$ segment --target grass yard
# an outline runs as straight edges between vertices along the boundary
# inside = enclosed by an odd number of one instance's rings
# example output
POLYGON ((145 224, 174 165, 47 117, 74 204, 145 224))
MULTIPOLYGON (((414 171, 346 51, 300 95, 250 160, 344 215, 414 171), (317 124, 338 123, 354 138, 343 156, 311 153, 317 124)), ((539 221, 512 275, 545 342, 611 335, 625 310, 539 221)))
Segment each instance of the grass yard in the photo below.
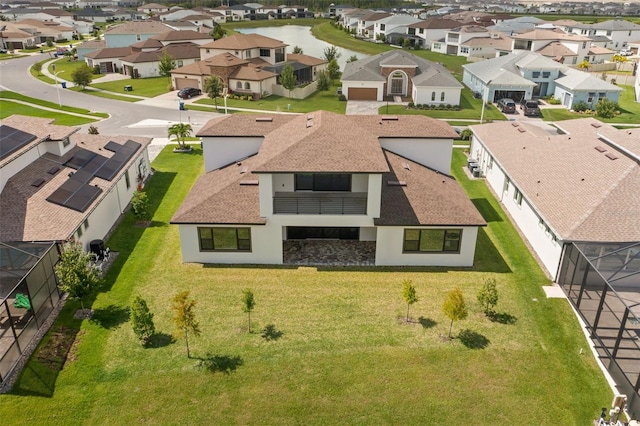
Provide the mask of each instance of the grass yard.
POLYGON ((36 107, 22 104, 3 99, 0 99, 0 120, 14 114, 21 115, 48 118, 55 119, 54 124, 70 126, 78 126, 97 121, 98 118, 92 120, 92 119, 75 116, 56 111, 43 110, 36 107))
POLYGON ((57 103, 46 101, 40 99, 34 98, 19 94, 15 92, 9 91, 0 91, 0 98, 5 99, 10 99, 21 100, 33 104, 56 109, 62 111, 71 112, 86 115, 90 115, 94 116, 98 118, 108 118, 109 115, 105 113, 92 112, 83 108, 80 108, 68 106, 64 106, 60 107, 57 103))
POLYGON ((144 97, 154 97, 168 92, 168 87, 170 83, 167 77, 149 77, 151 78, 127 79, 92 84, 91 87, 109 91, 115 93, 121 93, 144 97), (124 90, 124 86, 129 85, 133 87, 133 92, 128 92, 124 90))
MULTIPOLYGON (((302 113, 320 110, 324 110, 344 114, 346 110, 347 101, 339 101, 336 91, 340 84, 333 84, 331 88, 324 92, 318 91, 304 99, 294 99, 274 95, 255 101, 249 101, 234 99, 227 99, 227 106, 239 108, 256 109, 267 111, 277 111, 302 113)), ((210 106, 214 105, 214 100, 204 97, 193 103, 210 106)), ((224 98, 218 98, 217 103, 220 111, 224 111, 224 98)))
MULTIPOLYGON (((72 74, 76 69, 87 64, 83 61, 71 60, 65 57, 61 57, 51 64, 49 65, 48 70, 52 75, 54 74, 53 67, 54 63, 57 73, 58 81, 63 80, 69 81, 73 81, 72 74)), ((92 74, 92 78, 97 78, 98 76, 92 74)))
POLYGON ((93 302, 94 319, 82 321, 71 319, 78 303, 68 303, 52 330, 77 338, 73 345, 50 332, 9 395, 0 395, 0 417, 16 424, 259 424, 263 425, 312 424, 476 424, 588 424, 611 399, 611 394, 566 300, 545 298, 541 286, 549 283, 481 179, 469 183, 462 172, 465 156, 456 150, 453 169, 490 225, 479 234, 476 265, 473 269, 418 268, 366 269, 331 269, 181 264, 178 230, 167 223, 203 168, 201 152, 197 145, 191 154, 173 154, 169 145, 152 164, 156 171, 147 187, 154 220, 150 228, 136 228, 129 212, 106 245, 119 254, 107 275, 105 288, 93 302), (184 340, 170 343, 172 295, 187 289, 198 302, 195 310, 203 335, 191 339, 192 359, 186 357, 184 340), (139 346, 128 322, 128 306, 137 294, 146 299, 153 313, 158 335, 150 349, 139 346), (446 293, 457 285, 463 290, 470 311, 469 318, 454 324, 455 341, 444 340, 449 324, 441 309, 446 293), (481 315, 475 296, 485 277, 498 280, 500 295, 495 323, 481 315), (419 299, 411 308, 412 324, 402 322, 407 307, 402 297, 402 281, 412 279, 419 299), (252 316, 253 333, 247 333, 247 315, 241 311, 241 291, 251 288, 257 301, 252 316), (44 361, 42 354, 52 354, 54 348, 69 353, 69 360, 60 371, 60 357, 44 361), (199 358, 206 360, 211 369, 198 369, 199 358), (268 340, 259 331, 272 324, 268 340))

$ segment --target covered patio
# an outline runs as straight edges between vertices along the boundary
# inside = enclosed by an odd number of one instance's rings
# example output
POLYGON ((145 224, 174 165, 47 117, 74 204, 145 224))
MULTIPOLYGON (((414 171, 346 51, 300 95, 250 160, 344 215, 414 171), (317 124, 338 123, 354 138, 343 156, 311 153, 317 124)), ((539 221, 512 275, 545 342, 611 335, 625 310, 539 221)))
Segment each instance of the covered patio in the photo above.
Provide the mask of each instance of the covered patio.
POLYGON ((286 265, 314 265, 337 266, 375 266, 375 261, 376 241, 340 240, 306 240, 287 240, 283 241, 283 263, 286 265))

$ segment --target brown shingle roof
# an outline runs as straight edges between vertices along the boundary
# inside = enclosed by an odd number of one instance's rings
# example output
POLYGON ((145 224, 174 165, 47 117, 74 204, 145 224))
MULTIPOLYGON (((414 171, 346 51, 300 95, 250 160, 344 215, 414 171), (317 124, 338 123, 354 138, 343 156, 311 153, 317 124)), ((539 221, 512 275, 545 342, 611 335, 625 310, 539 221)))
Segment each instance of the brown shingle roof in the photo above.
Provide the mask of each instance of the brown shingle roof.
POLYGON ((132 21, 109 28, 103 33, 108 34, 159 34, 173 30, 171 28, 159 22, 153 21, 132 21))
POLYGON ((381 217, 374 220, 376 226, 398 226, 423 225, 452 226, 485 226, 486 222, 454 178, 425 167, 410 160, 388 151, 384 151, 387 160, 391 171, 382 175, 381 217), (400 186, 388 185, 389 181, 401 181, 406 182, 406 186, 400 186), (403 163, 409 163, 410 171, 404 167, 403 163))
POLYGON ((240 67, 232 73, 231 73, 229 77, 235 79, 239 79, 251 81, 261 81, 278 76, 275 73, 262 69, 258 66, 254 66, 253 64, 248 64, 250 65, 240 67))
POLYGON ((298 62, 305 65, 310 66, 315 66, 327 63, 328 62, 324 59, 319 58, 303 54, 287 54, 287 62, 298 62))
POLYGON ((640 199, 638 189, 640 185, 640 131, 619 130, 592 118, 562 121, 556 125, 567 134, 540 136, 531 132, 526 124, 521 122, 516 128, 510 121, 470 127, 475 134, 529 202, 533 204, 543 219, 561 239, 572 241, 640 241, 640 199), (605 135, 608 139, 634 153, 628 156, 598 135, 605 135), (617 159, 612 160, 605 155, 614 153, 617 159), (595 146, 602 146, 606 151, 601 153, 595 146), (519 128, 526 129, 522 133, 519 128))
POLYGON ((191 64, 181 67, 175 69, 170 72, 173 74, 181 74, 202 76, 206 76, 211 75, 210 69, 208 65, 207 65, 202 61, 198 61, 191 64))
POLYGON ((161 41, 169 42, 170 41, 181 41, 200 40, 207 39, 214 40, 211 36, 205 33, 202 33, 191 30, 184 30, 182 31, 171 31, 156 35, 151 38, 161 41))
POLYGON ((231 115, 213 119, 197 134, 201 137, 265 137, 257 154, 243 160, 241 165, 231 164, 203 175, 196 183, 172 219, 172 223, 243 224, 265 224, 265 219, 260 216, 258 185, 241 185, 241 181, 258 180, 258 173, 289 172, 367 172, 383 174, 382 214, 375 224, 384 225, 485 225, 485 222, 454 179, 413 162, 409 173, 401 164, 409 161, 380 147, 379 137, 454 138, 455 132, 445 123, 422 116, 400 116, 397 120, 383 121, 381 116, 344 116, 322 110, 297 116, 277 114, 231 115), (386 180, 407 180, 407 187, 386 187, 386 180))
POLYGON ((131 47, 126 47, 104 48, 88 53, 84 56, 91 59, 118 58, 123 58, 131 54, 132 50, 131 47))
POLYGON ((235 34, 235 35, 222 38, 206 44, 203 47, 215 49, 234 49, 242 50, 254 48, 269 48, 286 47, 286 44, 278 40, 257 34, 235 34))
POLYGON ((221 53, 204 60, 205 63, 212 66, 220 66, 224 67, 240 65, 248 63, 248 61, 239 58, 230 53, 221 53))

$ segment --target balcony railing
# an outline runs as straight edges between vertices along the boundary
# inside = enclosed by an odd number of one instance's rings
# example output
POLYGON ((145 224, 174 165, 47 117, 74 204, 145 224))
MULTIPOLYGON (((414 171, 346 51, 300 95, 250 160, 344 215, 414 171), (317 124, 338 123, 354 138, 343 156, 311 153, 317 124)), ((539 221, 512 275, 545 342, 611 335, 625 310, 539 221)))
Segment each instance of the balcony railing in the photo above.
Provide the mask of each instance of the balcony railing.
POLYGON ((335 192, 276 192, 274 199, 274 214, 298 214, 321 215, 366 215, 367 211, 367 193, 335 192))

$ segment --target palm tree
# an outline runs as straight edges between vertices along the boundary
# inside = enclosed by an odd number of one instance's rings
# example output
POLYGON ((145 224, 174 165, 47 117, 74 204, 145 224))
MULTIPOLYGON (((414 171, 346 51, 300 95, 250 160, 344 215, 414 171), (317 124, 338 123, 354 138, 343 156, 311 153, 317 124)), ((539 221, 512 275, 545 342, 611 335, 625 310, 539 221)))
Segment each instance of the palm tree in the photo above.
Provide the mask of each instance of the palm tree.
POLYGON ((179 149, 186 149, 185 139, 191 135, 193 129, 190 124, 184 123, 176 123, 168 128, 168 136, 170 140, 172 136, 175 136, 179 147, 179 149))
POLYGON ((577 63, 577 68, 580 70, 584 71, 588 71, 590 67, 590 64, 588 60, 585 60, 578 64, 577 63))

